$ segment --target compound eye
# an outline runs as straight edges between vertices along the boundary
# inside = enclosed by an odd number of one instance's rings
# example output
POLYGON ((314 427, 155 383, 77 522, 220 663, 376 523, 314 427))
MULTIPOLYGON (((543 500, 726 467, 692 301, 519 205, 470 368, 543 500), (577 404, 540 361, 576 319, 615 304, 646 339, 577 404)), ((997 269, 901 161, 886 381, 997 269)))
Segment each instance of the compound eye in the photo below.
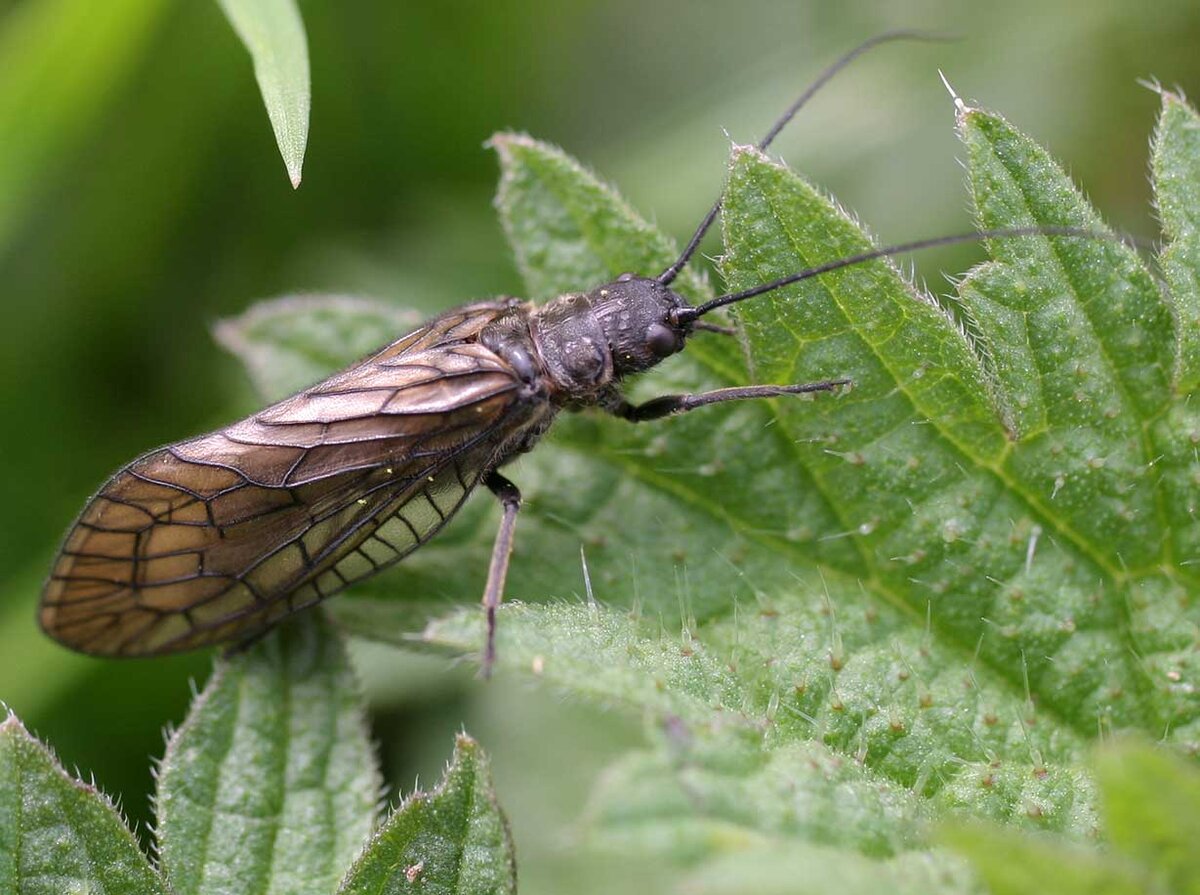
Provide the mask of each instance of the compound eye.
POLYGON ((667 357, 679 350, 678 338, 676 332, 664 324, 654 323, 649 326, 646 333, 646 343, 650 350, 658 357, 667 357))
POLYGON ((635 273, 626 272, 617 277, 616 282, 620 282, 622 283, 627 282, 635 278, 635 273))

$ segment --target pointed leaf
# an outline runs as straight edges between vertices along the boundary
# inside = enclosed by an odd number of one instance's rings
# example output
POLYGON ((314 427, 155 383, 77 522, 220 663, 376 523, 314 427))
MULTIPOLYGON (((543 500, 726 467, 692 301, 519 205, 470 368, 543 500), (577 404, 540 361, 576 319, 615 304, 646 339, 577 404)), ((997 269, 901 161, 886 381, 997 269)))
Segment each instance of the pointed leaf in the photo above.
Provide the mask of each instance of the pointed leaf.
POLYGON ((167 895, 167 887, 152 867, 111 802, 93 786, 69 777, 46 747, 30 736, 13 714, 0 723, 0 891, 17 895, 55 895, 86 892, 92 895, 167 895))
MULTIPOLYGON (((797 446, 796 456, 842 519, 841 531, 859 555, 842 568, 859 577, 878 602, 900 602, 921 622, 927 618, 943 639, 977 655, 1009 683, 1017 699, 1028 681, 1040 701, 1083 730, 1093 729, 1096 717, 1115 715, 1123 723, 1140 723, 1145 707, 1118 695, 1137 691, 1141 677, 1119 630, 1120 607, 1097 599, 1096 590, 1107 569, 1092 552, 1080 550, 1005 471, 1010 449, 995 428, 987 438, 964 438, 963 431, 986 432, 981 421, 966 430, 962 408, 973 406, 972 423, 981 411, 963 395, 979 388, 972 365, 961 358, 964 339, 942 315, 917 298, 863 279, 882 276, 882 265, 869 265, 808 283, 803 301, 791 300, 791 291, 742 310, 754 358, 767 357, 777 378, 789 366, 798 380, 834 375, 850 375, 857 387, 844 401, 780 405, 780 428, 797 446)), ((824 250, 814 218, 828 220, 835 210, 814 188, 752 152, 736 157, 726 206, 727 254, 724 268, 736 289, 856 248, 854 241, 824 250)))
POLYGON ((495 798, 488 757, 474 740, 463 734, 457 738, 454 755, 440 785, 430 793, 416 792, 392 813, 352 867, 338 891, 342 895, 418 892, 434 895, 501 895, 516 892, 516 869, 509 826, 495 798))
POLYGON ((280 151, 293 187, 300 185, 308 134, 311 99, 308 51, 303 23, 295 0, 218 0, 219 4, 252 58, 255 74, 280 151))
MULTIPOLYGON (((1200 582, 1200 525, 1195 496, 1200 477, 1195 448, 1200 442, 1200 411, 1192 397, 1200 381, 1200 212, 1200 117, 1180 97, 1164 91, 1152 162, 1157 204, 1167 242, 1160 258, 1174 304, 1178 331, 1176 387, 1180 396, 1151 432, 1154 444, 1162 452, 1157 464, 1163 509, 1171 526, 1168 550, 1175 574, 1188 580, 1193 594, 1200 582)), ((1195 717, 1194 681, 1200 676, 1200 655, 1195 646, 1200 640, 1200 607, 1194 598, 1178 598, 1165 587, 1133 605, 1140 649, 1145 654, 1148 671, 1178 706, 1177 719, 1186 722, 1195 717)))
MULTIPOLYGON (((1175 354, 1173 321, 1169 308, 1137 254, 1122 242, 1064 237, 1031 237, 995 240, 988 246, 996 261, 973 273, 959 292, 978 322, 995 372, 1006 415, 1012 420, 1021 445, 1006 461, 1003 471, 1052 524, 1058 537, 1078 543, 1102 568, 1138 570, 1159 560, 1164 533, 1151 470, 1158 451, 1143 438, 1142 425, 1162 413, 1168 400, 1175 354)), ((968 154, 972 198, 982 227, 1075 227, 1095 232, 1108 232, 1100 219, 1045 151, 999 116, 969 108, 959 116, 959 129, 968 154)))
MULTIPOLYGON (((991 313, 1017 322, 994 329, 993 355, 1000 350, 1022 354, 1008 394, 1028 397, 1009 406, 1026 416, 1021 442, 1006 461, 1004 472, 1041 518, 1038 525, 1062 545, 1072 544, 1105 585, 1093 595, 1112 612, 1086 613, 1129 644, 1128 650, 1138 656, 1140 673, 1109 678, 1122 694, 1143 691, 1147 730, 1170 729, 1172 738, 1181 743, 1200 743, 1200 690, 1186 683, 1199 674, 1200 611, 1187 590, 1196 587, 1200 526, 1195 510, 1195 449, 1200 423, 1186 395, 1171 403, 1170 383, 1176 359, 1176 326, 1188 326, 1184 312, 1177 323, 1137 255, 1123 244, 1106 241, 1042 237, 1000 241, 991 247, 998 261, 973 273, 962 285, 962 298, 982 321, 991 313), (1008 288, 1003 301, 994 290, 1008 288)), ((1072 226, 1103 231, 1103 223, 1044 152, 1000 117, 970 109, 960 116, 960 131, 970 153, 972 194, 984 226, 1072 226)), ((1081 629, 1095 623, 1073 611, 1072 624, 1081 629)))
POLYGON ((1193 392, 1200 383, 1200 118, 1181 96, 1163 90, 1162 109, 1154 142, 1152 164, 1158 212, 1167 242, 1159 259, 1175 303, 1179 336, 1177 387, 1183 393, 1193 392))
POLYGON ((228 895, 329 893, 374 826, 380 781, 355 683, 338 637, 317 611, 298 616, 243 653, 222 660, 180 729, 171 738, 158 776, 157 831, 163 870, 177 895, 228 895))

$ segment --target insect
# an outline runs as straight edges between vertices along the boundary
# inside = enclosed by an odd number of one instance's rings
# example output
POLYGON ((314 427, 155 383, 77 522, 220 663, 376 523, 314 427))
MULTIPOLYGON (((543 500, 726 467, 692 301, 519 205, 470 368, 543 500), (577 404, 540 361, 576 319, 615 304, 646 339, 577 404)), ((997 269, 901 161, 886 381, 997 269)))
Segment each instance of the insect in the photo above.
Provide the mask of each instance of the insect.
MULTIPOLYGON (((837 268, 930 245, 978 239, 975 233, 879 249, 693 306, 671 288, 720 211, 716 202, 674 264, 655 277, 628 274, 588 291, 562 295, 540 307, 515 299, 487 300, 448 311, 339 374, 218 431, 149 452, 116 473, 89 502, 67 534, 43 593, 39 621, 49 635, 77 651, 106 656, 149 656, 253 639, 281 620, 398 561, 435 536, 480 484, 497 496, 504 510, 491 557, 483 598, 488 630, 482 661, 485 675, 493 663, 496 608, 501 602, 522 495, 500 468, 534 446, 561 411, 597 408, 634 424, 720 403, 833 390, 847 383, 838 379, 798 385, 754 385, 659 397, 636 406, 623 398, 620 384, 682 350, 697 330, 728 331, 702 319, 713 310, 837 268)), ((922 36, 892 31, 867 41, 832 64, 775 124, 758 146, 764 150, 814 91, 859 54, 884 41, 922 36)))

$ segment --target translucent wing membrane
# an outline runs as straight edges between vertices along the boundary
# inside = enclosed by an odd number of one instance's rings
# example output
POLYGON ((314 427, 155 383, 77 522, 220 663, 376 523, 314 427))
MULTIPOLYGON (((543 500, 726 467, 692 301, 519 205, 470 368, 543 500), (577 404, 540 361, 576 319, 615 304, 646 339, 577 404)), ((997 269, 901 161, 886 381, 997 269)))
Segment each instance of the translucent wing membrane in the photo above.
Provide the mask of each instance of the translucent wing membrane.
POLYGON ((474 340, 482 328, 510 307, 506 302, 472 305, 444 315, 359 364, 223 430, 149 453, 115 475, 90 502, 68 534, 44 593, 40 619, 47 633, 77 650, 104 655, 150 655, 243 639, 402 558, 438 532, 494 463, 504 447, 541 422, 547 408, 518 401, 521 382, 502 360, 474 340))

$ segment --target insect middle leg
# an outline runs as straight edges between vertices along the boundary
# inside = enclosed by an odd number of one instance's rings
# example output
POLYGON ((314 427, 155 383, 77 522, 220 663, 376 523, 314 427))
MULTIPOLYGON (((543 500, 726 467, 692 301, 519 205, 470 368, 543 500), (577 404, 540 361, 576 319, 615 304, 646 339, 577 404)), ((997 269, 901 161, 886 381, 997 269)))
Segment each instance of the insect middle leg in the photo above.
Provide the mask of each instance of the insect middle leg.
POLYGON ((486 640, 480 675, 489 678, 495 658, 496 611, 503 598, 506 577, 511 555, 516 519, 522 500, 520 492, 516 485, 504 476, 493 470, 484 478, 484 483, 502 503, 503 513, 499 529, 495 540, 482 602, 486 613, 486 640))
POLYGON ((693 394, 664 395, 639 404, 633 404, 619 396, 604 407, 608 412, 631 422, 641 422, 686 412, 700 407, 718 403, 833 390, 841 386, 849 384, 849 380, 842 379, 786 386, 770 385, 732 387, 693 394))

